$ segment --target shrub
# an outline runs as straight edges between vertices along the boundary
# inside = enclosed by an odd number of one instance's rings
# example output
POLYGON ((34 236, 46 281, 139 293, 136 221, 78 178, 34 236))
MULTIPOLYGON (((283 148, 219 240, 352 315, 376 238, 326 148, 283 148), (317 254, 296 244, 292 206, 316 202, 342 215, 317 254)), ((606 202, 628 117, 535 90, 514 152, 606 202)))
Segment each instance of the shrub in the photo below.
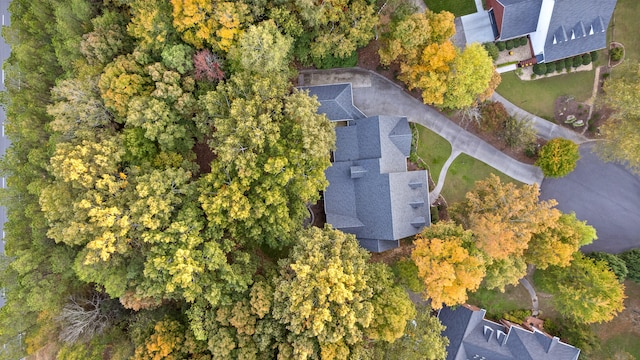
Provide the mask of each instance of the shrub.
POLYGON ((537 149, 537 144, 535 143, 528 143, 530 144, 526 144, 524 151, 525 155, 530 158, 532 158, 536 157, 538 152, 537 149))
POLYGON ((612 61, 620 61, 622 58, 624 54, 624 52, 623 48, 619 47, 617 47, 610 50, 610 56, 612 61))
POLYGON ((547 68, 545 63, 541 63, 539 64, 535 64, 533 67, 533 72, 537 75, 542 75, 546 74, 547 68))
POLYGON ((626 264, 628 272, 628 279, 632 280, 636 282, 640 282, 640 248, 634 249, 621 253, 619 256, 626 264))
POLYGON ((564 68, 568 70, 569 72, 573 65, 573 62, 571 58, 567 58, 563 60, 560 61, 564 61, 564 68))
POLYGON ((525 145, 536 141, 536 133, 530 121, 525 119, 521 119, 511 116, 506 119, 503 130, 502 135, 507 145, 513 148, 521 148, 525 145))
POLYGON ((489 43, 484 43, 483 45, 485 49, 488 53, 489 55, 494 61, 498 59, 499 53, 498 47, 494 43, 488 42, 489 43))
POLYGON ((518 41, 519 45, 517 46, 523 46, 527 45, 528 41, 527 37, 525 36, 518 39, 518 41))
POLYGON ((499 129, 504 123, 509 116, 503 104, 499 102, 487 102, 482 106, 481 111, 481 116, 480 129, 483 131, 488 131, 493 132, 499 129))
POLYGON ((357 65, 358 59, 358 55, 355 50, 352 54, 344 58, 339 58, 327 53, 323 58, 313 58, 312 56, 313 64, 319 69, 341 68, 348 67, 352 67, 357 65))
POLYGON ((626 278, 628 274, 628 270, 626 264, 622 259, 615 255, 603 252, 592 252, 594 253, 587 254, 587 256, 597 261, 605 261, 610 269, 611 269, 618 278, 620 282, 623 282, 626 278))
POLYGON ((527 317, 531 316, 531 312, 530 310, 522 309, 517 309, 503 314, 503 319, 507 320, 513 323, 520 324, 524 324, 527 317))
POLYGON ((546 74, 548 74, 552 73, 556 71, 556 67, 555 63, 550 63, 546 64, 546 74))
POLYGON ((504 42, 500 41, 499 41, 495 43, 496 46, 499 51, 504 51, 506 48, 506 44, 504 42))
POLYGON ((575 68, 580 67, 578 66, 582 65, 582 56, 580 55, 576 55, 572 60, 572 66, 575 68))
POLYGON ((540 167, 545 176, 556 178, 565 176, 575 169, 577 162, 580 158, 579 149, 578 145, 570 140, 562 138, 554 138, 548 142, 540 149, 538 159, 535 164, 540 167))
POLYGON ((591 55, 588 53, 587 53, 582 56, 582 65, 587 65, 591 63, 592 62, 591 55))
POLYGON ((431 221, 433 223, 435 223, 439 221, 439 215, 438 208, 434 206, 432 206, 430 207, 431 221))
POLYGON ((412 260, 405 258, 398 261, 391 266, 392 271, 396 277, 398 283, 414 292, 420 292, 424 291, 424 284, 418 277, 418 268, 412 260))
POLYGON ((590 54, 592 61, 592 62, 596 62, 598 60, 598 56, 599 52, 597 51, 592 51, 590 54))
POLYGON ((507 40, 505 44, 506 46, 506 50, 510 50, 514 48, 514 41, 512 40, 507 40))

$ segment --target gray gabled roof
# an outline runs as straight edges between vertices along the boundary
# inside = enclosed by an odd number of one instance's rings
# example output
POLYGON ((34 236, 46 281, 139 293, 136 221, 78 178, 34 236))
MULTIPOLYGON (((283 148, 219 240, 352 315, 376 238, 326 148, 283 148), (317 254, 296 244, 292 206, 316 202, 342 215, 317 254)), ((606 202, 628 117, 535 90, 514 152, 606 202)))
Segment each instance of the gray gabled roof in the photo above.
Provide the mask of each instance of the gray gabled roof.
POLYGON ((350 121, 350 126, 336 127, 336 149, 332 165, 325 172, 329 185, 324 194, 324 200, 327 222, 336 228, 356 235, 363 247, 373 251, 383 251, 398 246, 398 239, 417 234, 430 221, 427 171, 407 171, 406 162, 411 146, 411 132, 406 117, 386 116, 376 116, 350 121))
POLYGON ((616 0, 556 0, 548 31, 544 49, 544 61, 548 63, 557 60, 578 55, 605 48, 607 44, 606 31, 616 4, 616 0))
POLYGON ((523 36, 536 31, 538 25, 538 21, 542 4, 542 0, 498 0, 504 7, 504 12, 502 22, 502 27, 500 30, 500 39, 505 40, 523 36))
POLYGON ((501 324, 484 319, 485 310, 474 310, 466 304, 455 309, 445 307, 439 311, 438 317, 446 328, 442 335, 449 337, 450 344, 447 349, 448 353, 447 360, 481 359, 482 358, 496 360, 577 360, 581 350, 562 342, 556 337, 551 337, 537 330, 532 331, 516 326, 507 327, 501 324))
POLYGON ((308 90, 310 96, 316 96, 321 105, 318 110, 318 113, 324 113, 330 121, 339 121, 359 119, 366 117, 358 108, 353 105, 352 90, 350 82, 344 84, 335 84, 311 86, 304 86, 297 88, 301 90, 308 90))

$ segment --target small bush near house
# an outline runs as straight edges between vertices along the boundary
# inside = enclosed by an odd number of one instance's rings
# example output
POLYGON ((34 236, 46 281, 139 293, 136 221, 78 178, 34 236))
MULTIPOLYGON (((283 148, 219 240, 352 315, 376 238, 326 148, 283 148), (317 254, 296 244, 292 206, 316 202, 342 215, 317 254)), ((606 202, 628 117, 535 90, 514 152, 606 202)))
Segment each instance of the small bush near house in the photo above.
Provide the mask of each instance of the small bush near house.
POLYGON ((434 206, 432 206, 430 207, 431 221, 433 223, 435 223, 439 221, 439 215, 438 208, 434 206))
POLYGON ((555 138, 546 143, 540 150, 538 155, 538 159, 535 164, 540 167, 544 175, 548 177, 556 178, 565 176, 575 169, 577 162, 580 158, 579 149, 578 145, 570 140, 562 138, 555 138))
POLYGON ((518 42, 519 45, 517 46, 523 46, 527 45, 528 41, 528 40, 526 36, 520 38, 519 37, 518 42))
POLYGON ((496 46, 499 51, 504 51, 506 48, 506 44, 504 42, 500 41, 499 41, 495 43, 496 46))
POLYGON ((550 63, 546 64, 546 74, 548 74, 552 73, 556 71, 556 64, 554 63, 550 63))
POLYGON ((547 68, 546 64, 545 63, 541 63, 539 64, 535 64, 533 68, 533 72, 537 75, 542 75, 546 74, 547 68))
POLYGON ((640 249, 633 249, 622 253, 618 255, 626 264, 628 270, 628 274, 627 278, 636 282, 640 282, 640 249))
POLYGON ((624 54, 624 52, 623 48, 619 47, 617 47, 610 50, 610 56, 612 61, 620 61, 622 58, 624 54))
POLYGON ((592 51, 590 54, 592 62, 596 62, 598 59, 598 51, 592 51))
POLYGON ((516 324, 521 324, 525 323, 526 318, 532 315, 530 310, 523 309, 519 309, 517 310, 513 310, 507 313, 503 314, 503 319, 504 319, 516 324))
POLYGON ((507 40, 505 44, 506 46, 506 50, 510 50, 514 48, 514 41, 512 40, 507 40))
POLYGON ((488 42, 486 43, 483 44, 483 45, 485 49, 488 53, 489 55, 494 61, 497 60, 497 59, 499 55, 499 50, 495 43, 488 42))
POLYGON ((591 55, 588 53, 587 53, 582 56, 582 65, 587 65, 591 63, 592 61, 591 55))
POLYGON ((565 64, 564 60, 561 60, 554 62, 556 70, 556 71, 561 72, 565 69, 565 64))
POLYGON ((582 65, 582 56, 580 55, 578 55, 574 57, 572 61, 572 65, 575 69, 576 68, 582 65))
POLYGON ((564 61, 565 66, 563 67, 566 69, 569 71, 570 71, 573 65, 573 60, 571 58, 567 58, 563 60, 560 61, 564 61))
POLYGON ((611 269, 618 278, 621 283, 626 279, 628 274, 628 270, 626 264, 622 259, 615 255, 603 252, 592 252, 594 253, 587 254, 587 256, 597 261, 605 261, 610 269, 611 269))

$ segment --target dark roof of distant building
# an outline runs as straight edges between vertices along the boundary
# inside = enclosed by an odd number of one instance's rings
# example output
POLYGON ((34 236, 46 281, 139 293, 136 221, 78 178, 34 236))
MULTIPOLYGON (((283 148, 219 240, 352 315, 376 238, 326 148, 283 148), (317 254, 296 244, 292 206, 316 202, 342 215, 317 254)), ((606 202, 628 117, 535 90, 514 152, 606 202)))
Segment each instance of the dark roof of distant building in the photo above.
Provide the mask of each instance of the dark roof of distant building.
POLYGON ((300 90, 308 90, 311 96, 316 96, 318 100, 321 104, 317 113, 324 113, 331 121, 338 121, 358 119, 366 117, 358 108, 353 105, 352 90, 350 82, 343 84, 335 84, 299 87, 300 90))
POLYGON ((556 0, 545 43, 544 54, 545 63, 605 48, 607 43, 606 32, 616 4, 616 0, 556 0))
POLYGON ((507 322, 508 326, 485 319, 486 310, 480 309, 474 309, 466 304, 455 308, 445 307, 439 311, 438 317, 446 328, 443 333, 449 340, 447 360, 534 360, 577 360, 581 350, 563 342, 556 337, 552 337, 535 328, 531 331, 507 322))
POLYGON ((502 29, 500 29, 500 39, 504 40, 523 36, 536 31, 542 3, 542 0, 496 0, 505 7, 502 22, 502 29))

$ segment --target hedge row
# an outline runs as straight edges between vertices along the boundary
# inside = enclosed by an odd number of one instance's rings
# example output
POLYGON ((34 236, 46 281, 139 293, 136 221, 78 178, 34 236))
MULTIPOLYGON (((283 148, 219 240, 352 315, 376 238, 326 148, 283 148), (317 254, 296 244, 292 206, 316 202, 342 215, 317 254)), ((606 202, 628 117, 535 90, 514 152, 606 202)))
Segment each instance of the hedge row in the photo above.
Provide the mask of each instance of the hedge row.
POLYGON ((499 41, 495 43, 499 51, 508 50, 522 46, 526 45, 528 41, 527 37, 526 36, 524 37, 518 38, 505 41, 499 41))
POLYGON ((533 70, 534 74, 538 75, 542 75, 549 74, 555 72, 560 72, 566 69, 576 68, 582 65, 587 65, 596 60, 597 58, 597 52, 592 52, 570 58, 560 60, 550 63, 543 63, 537 64, 533 66, 533 70))

